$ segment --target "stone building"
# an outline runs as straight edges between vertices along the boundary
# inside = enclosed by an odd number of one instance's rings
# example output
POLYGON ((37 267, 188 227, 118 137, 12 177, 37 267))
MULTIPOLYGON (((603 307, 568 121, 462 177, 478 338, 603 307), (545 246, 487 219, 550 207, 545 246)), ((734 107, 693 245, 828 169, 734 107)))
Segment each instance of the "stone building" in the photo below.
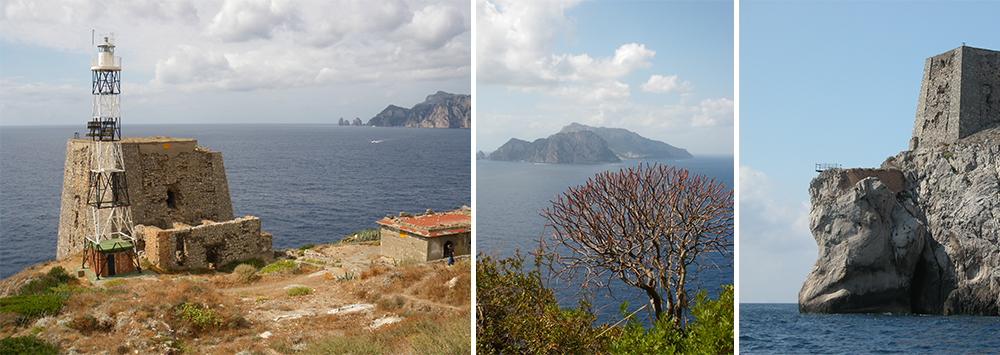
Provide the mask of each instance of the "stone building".
POLYGON ((397 260, 416 260, 422 262, 440 259, 444 258, 445 245, 453 245, 454 256, 471 254, 471 209, 464 206, 460 209, 438 213, 429 210, 425 213, 412 216, 401 213, 399 217, 390 215, 376 222, 381 225, 380 231, 381 239, 381 254, 397 260))
POLYGON ((949 144, 982 130, 1000 124, 1000 52, 991 50, 963 46, 926 59, 923 74, 914 126, 909 148, 913 151, 919 147, 930 148, 943 143, 949 144))
MULTIPOLYGON (((219 265, 231 260, 244 259, 269 254, 271 249, 271 234, 260 232, 260 221, 255 217, 234 219, 225 170, 221 153, 199 147, 196 140, 165 137, 142 138, 134 137, 120 140, 131 202, 130 208, 137 249, 149 256, 148 260, 158 267, 205 267, 211 264, 219 265), (173 237, 161 237, 165 231, 173 237), (172 258, 162 256, 168 253, 172 258)), ((92 223, 86 203, 88 188, 87 172, 91 146, 89 139, 69 139, 67 145, 56 257, 61 258, 83 250, 87 235, 92 232, 92 223)))

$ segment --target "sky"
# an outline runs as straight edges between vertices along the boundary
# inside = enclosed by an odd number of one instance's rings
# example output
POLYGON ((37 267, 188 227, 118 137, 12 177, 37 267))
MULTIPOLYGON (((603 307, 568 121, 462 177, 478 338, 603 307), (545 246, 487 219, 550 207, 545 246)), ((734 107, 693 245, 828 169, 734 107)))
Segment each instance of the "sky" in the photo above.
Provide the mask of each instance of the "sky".
POLYGON ((879 167, 886 158, 908 149, 925 59, 963 45, 1000 51, 1000 1, 941 1, 811 2, 741 1, 739 12, 739 86, 739 296, 742 303, 796 303, 799 289, 816 260, 817 247, 808 228, 809 181, 816 176, 815 163, 838 163, 845 167, 879 167))
POLYGON ((734 6, 732 1, 563 1, 476 0, 476 149, 489 153, 513 138, 531 141, 551 135, 573 122, 600 127, 626 128, 651 139, 660 140, 698 155, 734 155, 734 6))
POLYGON ((3 0, 0 9, 0 125, 84 125, 92 113, 90 59, 95 53, 91 33, 114 32, 116 55, 122 58, 121 112, 124 132, 131 123, 336 123, 340 117, 351 120, 358 116, 365 122, 390 104, 409 108, 440 90, 453 93, 471 94, 471 40, 472 12, 470 0, 349 0, 345 1, 237 0, 99 0, 55 1, 3 0))

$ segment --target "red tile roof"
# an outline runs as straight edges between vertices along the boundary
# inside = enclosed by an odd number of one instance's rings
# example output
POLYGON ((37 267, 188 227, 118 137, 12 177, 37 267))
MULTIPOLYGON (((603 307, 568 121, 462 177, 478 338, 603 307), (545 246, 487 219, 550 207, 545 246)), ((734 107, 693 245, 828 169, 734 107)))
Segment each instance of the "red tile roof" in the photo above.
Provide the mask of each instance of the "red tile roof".
POLYGON ((458 210, 439 213, 418 215, 411 217, 399 217, 389 216, 376 222, 382 225, 395 227, 413 234, 430 237, 467 232, 471 230, 471 217, 467 210, 458 210))

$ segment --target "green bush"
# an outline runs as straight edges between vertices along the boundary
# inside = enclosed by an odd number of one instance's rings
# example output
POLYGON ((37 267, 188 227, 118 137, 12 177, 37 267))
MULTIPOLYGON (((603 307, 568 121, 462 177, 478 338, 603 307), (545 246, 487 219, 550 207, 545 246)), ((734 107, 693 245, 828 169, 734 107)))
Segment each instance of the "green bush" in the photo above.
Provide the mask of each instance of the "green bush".
POLYGON ((314 248, 315 246, 315 244, 307 244, 302 246, 297 250, 303 251, 314 248))
POLYGON ((942 153, 943 157, 947 158, 951 158, 953 157, 953 153, 949 152, 942 153))
POLYGON ((62 295, 58 294, 47 294, 43 295, 28 294, 3 298, 0 298, 0 312, 8 312, 20 314, 24 317, 17 322, 22 324, 35 317, 45 315, 54 315, 58 313, 61 308, 63 299, 62 295))
POLYGON ((294 269, 298 267, 298 263, 292 260, 280 260, 266 266, 262 268, 259 272, 263 274, 273 273, 279 271, 283 270, 294 269))
POLYGON ((627 302, 623 302, 620 307, 619 312, 623 317, 627 317, 628 321, 626 325, 619 327, 615 340, 610 342, 606 350, 610 354, 673 354, 679 352, 682 340, 682 334, 668 318, 666 312, 661 316, 661 320, 654 323, 650 329, 646 330, 635 317, 628 314, 627 309, 627 302))
POLYGON ((228 263, 217 268, 217 271, 230 273, 234 271, 239 265, 243 264, 247 264, 254 267, 254 268, 259 269, 265 266, 266 262, 259 258, 251 258, 246 260, 240 260, 232 261, 228 263))
POLYGON ((496 260, 489 256, 483 257, 476 263, 477 303, 477 332, 476 345, 477 353, 488 354, 601 353, 604 345, 596 338, 600 329, 592 326, 595 317, 586 301, 582 300, 577 308, 561 307, 557 304, 552 291, 542 284, 538 269, 526 273, 522 271, 523 258, 518 254, 512 258, 496 260))
POLYGON ((234 281, 243 284, 249 284, 258 280, 260 277, 257 273, 257 269, 253 266, 246 264, 241 264, 235 268, 231 275, 234 281))
POLYGON ((291 296, 307 295, 312 293, 312 289, 308 287, 302 286, 295 286, 285 291, 285 294, 291 296))
POLYGON ((724 285, 718 300, 708 300, 703 289, 697 296, 696 305, 691 309, 691 313, 695 318, 695 322, 687 327, 683 347, 684 353, 695 353, 726 354, 734 352, 734 285, 724 285))
POLYGON ((55 266, 48 273, 38 278, 34 279, 27 284, 21 287, 18 293, 19 295, 40 294, 49 293, 51 289, 74 279, 74 277, 68 274, 64 268, 60 266, 55 266))
MULTIPOLYGON (((666 354, 728 354, 734 352, 734 285, 724 285, 718 300, 708 300, 703 289, 696 297, 696 302, 689 313, 695 317, 693 322, 683 332, 668 319, 662 319, 654 324, 651 329, 644 329, 634 317, 629 317, 629 323, 622 327, 615 340, 608 344, 607 353, 612 354, 643 354, 647 353, 666 354)), ((623 317, 627 316, 626 309, 627 303, 623 303, 619 311, 623 317)))
POLYGON ((180 305, 179 310, 180 317, 185 321, 189 322, 199 328, 205 329, 222 324, 211 309, 203 309, 196 305, 189 303, 184 303, 180 305))
POLYGON ((57 348, 31 335, 19 337, 11 337, 0 340, 0 354, 7 355, 23 354, 30 355, 55 355, 59 353, 57 348))

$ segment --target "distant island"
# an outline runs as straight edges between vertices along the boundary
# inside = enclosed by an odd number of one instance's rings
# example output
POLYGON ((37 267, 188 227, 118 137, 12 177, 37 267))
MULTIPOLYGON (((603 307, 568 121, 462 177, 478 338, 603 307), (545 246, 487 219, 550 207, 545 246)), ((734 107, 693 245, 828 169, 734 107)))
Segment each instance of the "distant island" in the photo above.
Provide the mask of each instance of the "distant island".
MULTIPOLYGON (((470 128, 471 95, 455 94, 440 91, 428 96, 424 102, 415 105, 409 109, 389 104, 384 110, 368 121, 367 126, 396 127, 441 128, 470 128)), ((361 123, 356 119, 354 123, 361 123)))
POLYGON ((684 159, 693 157, 686 149, 678 148, 663 142, 645 138, 636 133, 620 128, 591 127, 577 123, 572 123, 551 136, 530 142, 513 138, 488 156, 480 151, 476 158, 501 161, 519 161, 549 163, 617 163, 624 159, 684 159))

